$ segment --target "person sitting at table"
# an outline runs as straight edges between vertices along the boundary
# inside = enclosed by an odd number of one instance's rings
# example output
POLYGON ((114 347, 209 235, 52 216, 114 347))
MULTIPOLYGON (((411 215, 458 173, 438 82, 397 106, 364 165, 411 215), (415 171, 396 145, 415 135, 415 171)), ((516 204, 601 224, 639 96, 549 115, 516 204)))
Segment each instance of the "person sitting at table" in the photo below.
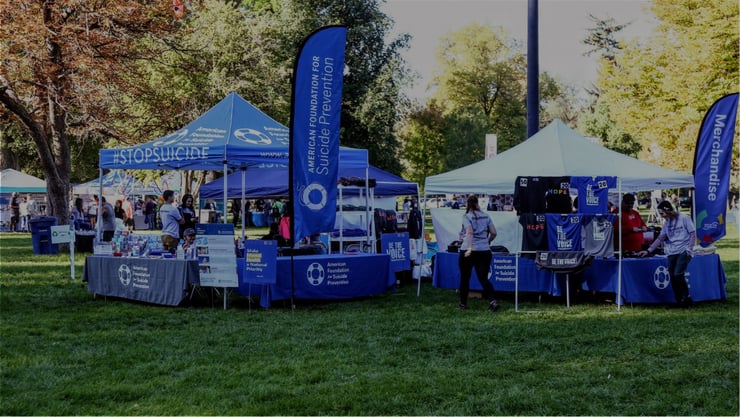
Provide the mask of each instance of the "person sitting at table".
POLYGON ((183 240, 182 247, 185 253, 185 259, 194 259, 196 251, 195 249, 196 231, 192 228, 188 228, 183 231, 183 240))
POLYGON ((279 247, 283 247, 287 246, 287 240, 280 234, 279 229, 279 224, 276 222, 272 222, 269 227, 269 232, 260 239, 265 240, 276 240, 279 247))
MULTIPOLYGON (((630 252, 638 252, 642 250, 645 241, 643 233, 647 231, 648 229, 639 212, 633 209, 635 201, 635 196, 628 193, 623 196, 621 203, 621 218, 618 226, 616 220, 614 225, 615 231, 618 227, 621 229, 622 241, 621 253, 630 252)), ((619 234, 615 233, 615 249, 619 251, 619 234)))

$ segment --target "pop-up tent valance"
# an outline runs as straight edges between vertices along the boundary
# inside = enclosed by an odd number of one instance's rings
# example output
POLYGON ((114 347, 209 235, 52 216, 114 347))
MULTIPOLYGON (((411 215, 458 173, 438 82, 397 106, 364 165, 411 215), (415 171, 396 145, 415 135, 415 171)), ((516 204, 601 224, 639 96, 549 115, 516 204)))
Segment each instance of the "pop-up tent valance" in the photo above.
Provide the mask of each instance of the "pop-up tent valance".
POLYGON ((10 193, 14 192, 23 193, 46 193, 46 182, 43 180, 38 178, 10 168, 0 171, 0 193, 10 193))
MULTIPOLYGON (((206 170, 222 170, 226 167, 233 169, 258 165, 282 164, 287 166, 289 149, 289 129, 268 116, 235 93, 230 93, 227 97, 191 123, 167 136, 148 142, 130 147, 100 150, 99 168, 104 169, 206 170)), ((349 167, 364 168, 368 166, 368 150, 342 147, 339 151, 343 166, 349 167)))
MULTIPOLYGON (((370 178, 376 180, 374 191, 374 196, 393 196, 418 195, 418 184, 409 181, 373 166, 368 167, 367 174, 365 168, 344 167, 345 161, 340 152, 340 161, 339 176, 348 178, 355 177, 364 179, 366 175, 370 178)), ((246 169, 245 196, 249 198, 276 196, 288 196, 288 167, 257 167, 246 169)), ((216 198, 223 195, 223 179, 217 179, 200 187, 200 198, 216 198)), ((237 171, 229 175, 227 197, 232 198, 238 198, 242 196, 241 172, 237 171)), ((343 194, 351 194, 351 190, 346 190, 343 194)))
POLYGON ((425 181, 425 194, 465 193, 488 194, 510 194, 514 192, 515 178, 519 176, 559 177, 564 176, 613 176, 620 179, 622 191, 641 191, 674 188, 694 187, 693 175, 670 170, 638 160, 591 142, 559 120, 555 120, 524 142, 494 157, 454 170, 438 175, 427 177, 425 181))
POLYGON ((130 147, 100 150, 100 169, 209 170, 223 170, 225 165, 231 167, 264 163, 287 163, 288 159, 289 129, 271 118, 235 93, 231 93, 201 116, 184 127, 164 137, 148 142, 130 147))

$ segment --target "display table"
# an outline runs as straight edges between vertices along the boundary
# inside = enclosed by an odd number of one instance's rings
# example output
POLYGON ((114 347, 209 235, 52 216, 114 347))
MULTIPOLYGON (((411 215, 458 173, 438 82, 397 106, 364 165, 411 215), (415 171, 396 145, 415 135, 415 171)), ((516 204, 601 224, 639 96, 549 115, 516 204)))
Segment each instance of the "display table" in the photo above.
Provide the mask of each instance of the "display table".
MULTIPOLYGON (((625 258, 622 263, 622 301, 628 303, 671 303, 675 301, 666 270, 668 264, 667 257, 655 257, 647 258, 625 258)), ((721 300, 726 299, 725 285, 726 277, 718 254, 695 256, 689 265, 687 273, 691 296, 694 301, 721 300)), ((564 275, 537 269, 533 260, 519 257, 519 291, 545 293, 557 296, 563 294, 565 286, 564 275)), ((613 259, 595 259, 583 273, 584 277, 583 289, 599 292, 617 293, 619 288, 618 279, 619 260, 613 259)), ((458 289, 460 278, 457 253, 439 252, 436 257, 433 275, 433 285, 440 288, 458 289)), ((489 277, 496 291, 513 292, 515 288, 516 256, 493 256, 492 262, 493 278, 489 277)), ((473 271, 469 289, 476 291, 482 290, 473 271)))
POLYGON ((160 259, 104 256, 87 256, 83 272, 83 281, 88 282, 88 291, 92 293, 107 296, 112 296, 158 304, 176 306, 187 296, 190 285, 199 284, 198 262, 194 260, 160 259))
MULTIPOLYGON (((346 299, 381 294, 395 286, 395 276, 391 271, 390 256, 386 254, 358 254, 356 255, 317 255, 295 256, 293 269, 294 273, 295 299, 346 299)), ((237 268, 239 279, 238 293, 245 296, 259 295, 261 306, 268 308, 274 300, 291 299, 291 257, 277 257, 277 280, 275 285, 249 284, 244 275, 244 258, 237 258, 237 268)))

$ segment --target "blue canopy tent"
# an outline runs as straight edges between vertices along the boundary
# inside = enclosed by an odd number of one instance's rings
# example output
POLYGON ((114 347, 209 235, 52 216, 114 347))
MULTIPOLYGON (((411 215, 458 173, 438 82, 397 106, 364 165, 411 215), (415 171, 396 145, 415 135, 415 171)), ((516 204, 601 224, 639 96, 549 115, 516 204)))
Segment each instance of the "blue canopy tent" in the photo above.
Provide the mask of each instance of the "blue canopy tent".
MULTIPOLYGON (((245 194, 247 198, 282 196, 288 196, 288 166, 263 168, 255 167, 246 171, 246 181, 245 194)), ((376 186, 374 190, 374 196, 391 196, 418 195, 418 187, 416 183, 411 182, 373 166, 368 167, 367 172, 364 168, 344 167, 340 160, 339 177, 354 177, 376 179, 376 186)), ((223 195, 223 182, 219 179, 201 186, 200 193, 203 198, 215 198, 223 195)), ((241 196, 242 189, 239 181, 241 172, 230 173, 231 178, 227 181, 230 185, 226 193, 229 198, 237 198, 241 196)), ((344 194, 351 194, 351 190, 346 190, 344 194)))
MULTIPOLYGON (((182 128, 164 137, 138 145, 122 148, 100 150, 99 167, 102 175, 102 169, 203 170, 222 170, 225 174, 231 170, 239 170, 245 174, 249 167, 279 164, 287 165, 289 158, 289 129, 262 112, 237 94, 232 92, 201 116, 182 128)), ((358 168, 368 168, 368 150, 341 148, 339 157, 346 165, 358 168)), ((228 175, 223 176, 223 190, 229 190, 228 175)), ((223 201, 225 211, 227 197, 224 192, 223 201)))

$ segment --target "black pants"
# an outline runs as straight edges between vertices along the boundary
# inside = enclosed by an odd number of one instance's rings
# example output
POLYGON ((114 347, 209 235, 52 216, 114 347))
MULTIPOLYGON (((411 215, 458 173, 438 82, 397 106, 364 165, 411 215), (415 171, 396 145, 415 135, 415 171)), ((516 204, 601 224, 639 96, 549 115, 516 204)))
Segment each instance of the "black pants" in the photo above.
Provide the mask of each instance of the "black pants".
POLYGON ((460 284, 460 288, 459 292, 461 305, 467 305, 469 290, 469 284, 473 268, 475 268, 477 277, 483 289, 482 296, 490 301, 494 299, 494 289, 491 283, 488 279, 488 275, 491 267, 492 254, 489 249, 484 251, 472 251, 470 255, 466 257, 464 251, 461 251, 459 256, 460 284))
POLYGON ((692 258, 687 252, 681 252, 683 253, 668 256, 668 262, 669 264, 668 269, 670 274, 671 284, 677 303, 685 303, 690 296, 688 286, 685 277, 685 272, 692 258))

